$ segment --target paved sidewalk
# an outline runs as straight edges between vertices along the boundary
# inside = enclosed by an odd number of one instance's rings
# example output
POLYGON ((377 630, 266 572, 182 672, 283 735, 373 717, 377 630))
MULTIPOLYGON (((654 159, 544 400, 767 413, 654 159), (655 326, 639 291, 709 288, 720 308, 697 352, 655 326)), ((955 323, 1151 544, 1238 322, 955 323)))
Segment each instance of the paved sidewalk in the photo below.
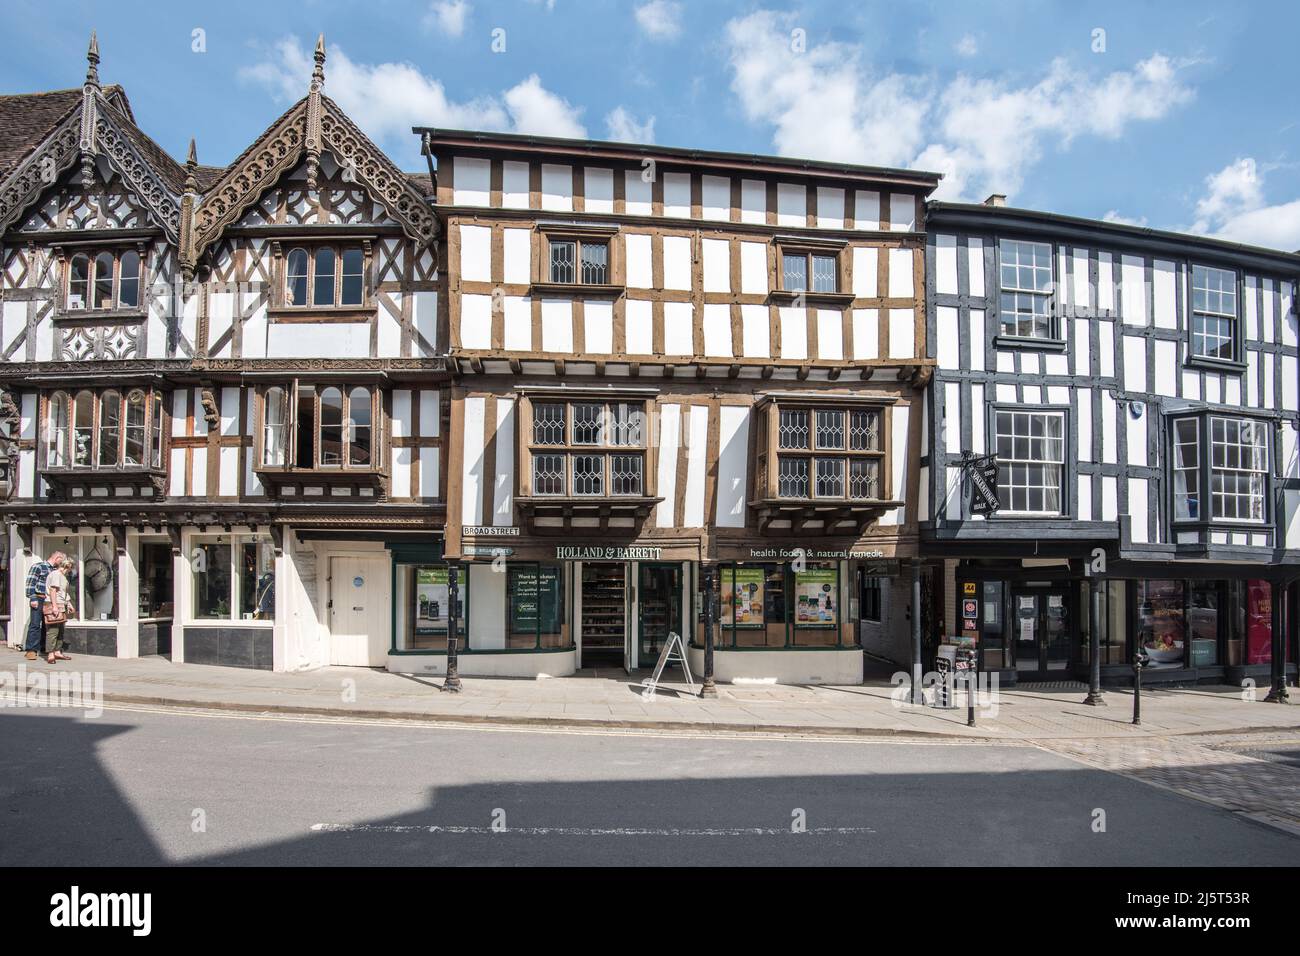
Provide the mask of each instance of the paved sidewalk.
POLYGON ((1107 707, 1083 706, 1084 686, 1069 684, 1001 690, 995 713, 979 712, 975 729, 966 727, 966 711, 898 706, 891 697, 897 690, 883 681, 854 686, 719 685, 719 698, 706 701, 686 693, 682 684, 664 684, 655 700, 643 700, 638 679, 616 670, 589 671, 580 676, 534 680, 466 678, 461 694, 441 693, 441 679, 354 668, 327 668, 303 673, 278 673, 172 662, 162 658, 126 660, 78 655, 76 660, 55 665, 25 661, 20 653, 0 648, 0 673, 68 671, 102 673, 105 703, 152 704, 249 712, 442 721, 507 726, 882 737, 905 736, 920 740, 961 738, 991 741, 1139 740, 1177 735, 1265 731, 1300 732, 1300 707, 1267 703, 1243 700, 1239 688, 1223 687, 1143 691, 1143 726, 1131 725, 1132 696, 1126 689, 1106 692, 1107 707))

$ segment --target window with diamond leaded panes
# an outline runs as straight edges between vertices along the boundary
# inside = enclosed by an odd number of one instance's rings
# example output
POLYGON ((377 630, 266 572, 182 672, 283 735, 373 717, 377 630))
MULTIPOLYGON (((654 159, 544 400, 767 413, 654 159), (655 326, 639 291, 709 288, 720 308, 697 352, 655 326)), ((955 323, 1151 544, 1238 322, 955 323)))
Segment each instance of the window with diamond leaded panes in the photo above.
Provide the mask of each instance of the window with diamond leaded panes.
POLYGON ((782 250, 782 290, 788 292, 835 293, 839 292, 838 269, 838 257, 834 252, 795 250, 782 250))
POLYGON ((782 498, 881 500, 886 496, 881 480, 884 452, 881 436, 883 411, 878 408, 779 407, 777 427, 777 495, 782 498))
POLYGON ((609 284, 609 243, 604 240, 573 238, 550 238, 549 243, 549 267, 548 278, 551 283, 601 285, 609 284))
POLYGON ((612 496, 640 496, 645 494, 646 429, 644 401, 626 402, 582 399, 569 401, 533 401, 530 451, 532 460, 531 494, 535 496, 577 497, 612 496))

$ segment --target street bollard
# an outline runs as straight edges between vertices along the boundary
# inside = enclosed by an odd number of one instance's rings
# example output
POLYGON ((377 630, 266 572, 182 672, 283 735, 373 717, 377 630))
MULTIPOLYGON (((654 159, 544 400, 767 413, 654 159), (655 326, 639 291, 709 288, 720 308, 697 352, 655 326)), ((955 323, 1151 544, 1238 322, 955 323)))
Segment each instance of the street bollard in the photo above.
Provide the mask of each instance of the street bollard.
POLYGON ((972 668, 967 674, 967 692, 968 704, 967 727, 976 727, 975 714, 975 697, 977 685, 976 671, 972 668))
POLYGON ((1149 664, 1150 656, 1140 651, 1134 657, 1133 665, 1134 675, 1134 702, 1132 724, 1136 726, 1141 726, 1140 698, 1141 694, 1141 671, 1149 664))

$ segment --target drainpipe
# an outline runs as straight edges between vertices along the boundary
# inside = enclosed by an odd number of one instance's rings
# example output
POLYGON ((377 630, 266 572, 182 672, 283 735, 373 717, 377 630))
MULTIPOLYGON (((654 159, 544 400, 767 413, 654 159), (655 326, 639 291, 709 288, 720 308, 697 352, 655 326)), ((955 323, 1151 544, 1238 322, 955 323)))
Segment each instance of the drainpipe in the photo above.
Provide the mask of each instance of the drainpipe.
POLYGON ((913 703, 919 705, 923 703, 922 682, 923 675, 922 654, 921 599, 921 559, 913 559, 912 566, 913 573, 912 582, 912 695, 913 703))

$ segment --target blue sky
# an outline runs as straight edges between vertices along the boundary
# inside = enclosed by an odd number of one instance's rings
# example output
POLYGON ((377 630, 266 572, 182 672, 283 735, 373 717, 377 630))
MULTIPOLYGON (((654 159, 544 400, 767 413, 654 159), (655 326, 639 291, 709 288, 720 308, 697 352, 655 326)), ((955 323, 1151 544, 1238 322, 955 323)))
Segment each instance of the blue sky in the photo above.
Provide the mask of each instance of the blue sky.
POLYGON ((99 30, 102 80, 125 85, 141 125, 179 158, 193 134, 203 162, 227 164, 308 86, 312 42, 323 31, 329 47, 326 89, 404 168, 420 169, 412 123, 649 140, 662 144, 909 166, 946 172, 945 197, 978 200, 993 191, 1008 193, 1014 205, 1205 233, 1289 249, 1300 249, 1300 132, 1291 73, 1300 6, 1285 2, 1075 3, 948 0, 801 4, 684 0, 408 0, 178 3, 8 1, 0 47, 0 87, 5 93, 71 87, 82 81, 87 33, 99 30))

